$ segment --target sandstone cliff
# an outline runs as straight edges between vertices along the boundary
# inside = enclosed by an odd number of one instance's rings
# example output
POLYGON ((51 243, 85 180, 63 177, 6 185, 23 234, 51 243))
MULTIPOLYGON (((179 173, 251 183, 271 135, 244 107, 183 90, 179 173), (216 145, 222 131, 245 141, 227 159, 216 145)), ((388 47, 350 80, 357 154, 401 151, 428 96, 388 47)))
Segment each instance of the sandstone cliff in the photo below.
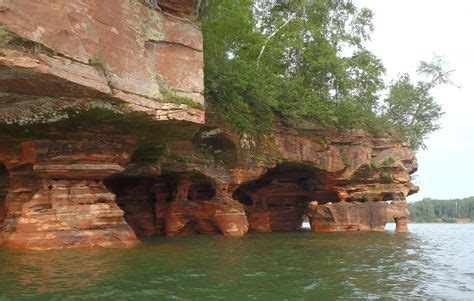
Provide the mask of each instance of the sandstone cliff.
POLYGON ((399 232, 407 231, 408 214, 405 198, 419 189, 411 183, 411 175, 417 168, 415 154, 408 146, 388 133, 377 138, 362 131, 343 131, 332 129, 292 129, 276 126, 273 134, 259 140, 227 130, 210 120, 204 125, 203 68, 202 39, 199 27, 192 18, 194 1, 82 0, 75 1, 15 0, 0 0, 0 240, 7 245, 35 249, 99 246, 110 247, 129 247, 138 243, 141 236, 217 233, 232 236, 241 236, 251 231, 265 232, 298 230, 305 215, 309 218, 313 231, 383 230, 387 221, 395 220, 399 232))

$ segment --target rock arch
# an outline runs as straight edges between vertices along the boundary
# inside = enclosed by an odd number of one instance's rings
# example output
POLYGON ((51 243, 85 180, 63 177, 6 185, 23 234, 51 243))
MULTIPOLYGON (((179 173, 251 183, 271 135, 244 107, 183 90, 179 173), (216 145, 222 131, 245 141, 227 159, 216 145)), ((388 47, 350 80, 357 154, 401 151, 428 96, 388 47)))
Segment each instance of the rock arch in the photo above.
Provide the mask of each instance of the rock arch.
POLYGON ((308 204, 312 201, 316 200, 321 204, 340 201, 338 194, 328 181, 327 174, 309 165, 288 163, 281 164, 269 170, 257 179, 246 183, 237 188, 232 196, 244 205, 249 222, 250 230, 258 232, 287 231, 292 231, 300 229, 308 208, 308 204))
POLYGON ((391 194, 384 199, 390 201, 387 206, 387 221, 393 220, 396 225, 396 232, 402 232, 400 233, 408 232, 408 227, 409 215, 408 207, 405 196, 402 194, 391 194))
POLYGON ((123 209, 125 219, 138 236, 142 236, 200 234, 220 234, 232 236, 240 236, 245 234, 248 228, 243 206, 232 199, 227 191, 227 185, 218 183, 199 172, 188 172, 184 171, 176 172, 167 171, 153 177, 147 176, 132 176, 120 175, 106 180, 106 185, 117 197, 117 204, 123 209))

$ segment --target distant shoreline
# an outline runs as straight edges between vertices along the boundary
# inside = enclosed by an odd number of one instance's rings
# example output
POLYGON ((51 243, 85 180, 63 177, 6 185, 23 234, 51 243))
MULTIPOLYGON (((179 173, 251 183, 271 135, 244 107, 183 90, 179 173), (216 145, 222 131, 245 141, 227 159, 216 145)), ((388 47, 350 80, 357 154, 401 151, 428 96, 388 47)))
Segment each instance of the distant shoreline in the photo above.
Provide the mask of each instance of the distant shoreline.
POLYGON ((474 220, 457 219, 459 220, 451 221, 430 221, 422 222, 418 221, 414 222, 410 221, 409 224, 474 224, 474 220))
POLYGON ((469 197, 463 199, 441 200, 427 198, 420 201, 409 204, 410 218, 411 222, 444 223, 469 224, 474 223, 474 197, 469 197))

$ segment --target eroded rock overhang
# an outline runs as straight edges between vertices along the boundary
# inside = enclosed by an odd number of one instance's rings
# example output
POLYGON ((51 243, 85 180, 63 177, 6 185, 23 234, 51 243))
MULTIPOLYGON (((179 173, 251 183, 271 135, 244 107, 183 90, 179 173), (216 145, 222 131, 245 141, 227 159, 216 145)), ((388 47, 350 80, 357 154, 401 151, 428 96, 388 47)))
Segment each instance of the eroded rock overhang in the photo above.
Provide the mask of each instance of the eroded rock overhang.
POLYGON ((146 5, 149 1, 127 0, 106 0, 54 1, 1 0, 0 8, 0 119, 6 122, 23 124, 56 121, 67 116, 70 111, 100 108, 120 113, 143 112, 158 120, 180 120, 200 123, 204 122, 202 33, 199 26, 191 20, 193 1, 158 1, 166 9, 153 9, 146 5))
MULTIPOLYGON (((242 236, 249 232, 295 231, 300 229, 304 218, 308 218, 314 232, 353 231, 383 231, 387 222, 396 221, 398 232, 406 232, 409 215, 405 198, 419 189, 411 183, 411 175, 418 167, 412 150, 389 135, 375 137, 360 131, 300 131, 282 128, 263 145, 259 145, 248 138, 226 133, 218 128, 203 127, 197 132, 194 126, 181 123, 159 123, 153 127, 134 127, 130 124, 124 129, 117 126, 94 124, 94 131, 82 125, 66 130, 60 123, 47 128, 46 135, 34 138, 38 128, 29 127, 25 137, 2 136, 0 147, 0 213, 3 239, 8 245, 37 249, 92 246, 127 247, 137 244, 139 237, 160 235, 215 234, 242 236), (151 130, 154 135, 140 134, 143 129, 151 130)), ((89 120, 90 116, 85 115, 82 119, 89 120)))
POLYGON ((411 183, 411 175, 417 168, 415 153, 406 145, 389 132, 376 137, 362 131, 343 131, 332 129, 292 129, 276 126, 273 134, 259 140, 227 130, 211 121, 204 125, 202 39, 199 28, 192 21, 193 0, 95 1, 91 0, 46 2, 42 0, 0 1, 0 37, 4 38, 0 53, 0 241, 11 246, 33 249, 46 249, 80 247, 129 247, 139 244, 139 237, 161 235, 214 234, 241 236, 250 232, 294 231, 301 228, 302 221, 307 217, 313 231, 382 231, 386 222, 395 220, 399 232, 407 231, 408 212, 405 198, 419 189, 411 183))

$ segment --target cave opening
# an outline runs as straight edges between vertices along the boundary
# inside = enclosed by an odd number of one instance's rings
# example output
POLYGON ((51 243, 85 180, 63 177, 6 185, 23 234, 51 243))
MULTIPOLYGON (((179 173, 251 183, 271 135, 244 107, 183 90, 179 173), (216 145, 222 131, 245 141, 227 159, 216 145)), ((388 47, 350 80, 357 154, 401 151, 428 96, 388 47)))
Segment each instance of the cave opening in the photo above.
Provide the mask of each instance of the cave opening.
POLYGON ((406 197, 402 194, 386 193, 383 196, 383 201, 387 204, 388 212, 387 222, 395 222, 395 232, 408 232, 408 227, 409 215, 408 206, 406 201, 406 197))
POLYGON ((214 130, 209 130, 207 131, 201 132, 193 138, 193 143, 197 148, 201 154, 208 157, 212 157, 215 161, 223 164, 230 168, 234 168, 237 167, 238 159, 239 158, 236 145, 235 144, 230 137, 222 133, 220 133, 214 130))
POLYGON ((124 211, 124 219, 132 228, 138 237, 156 236, 172 234, 211 233, 217 232, 214 224, 205 218, 189 215, 190 208, 199 211, 199 204, 204 201, 212 199, 216 194, 216 190, 210 181, 201 175, 185 173, 170 173, 151 177, 127 176, 121 175, 104 180, 105 184, 116 196, 117 205, 124 211), (183 214, 187 218, 186 224, 175 233, 172 220, 183 214))
POLYGON ((324 204, 330 202, 339 202, 340 198, 329 181, 327 175, 319 170, 303 164, 282 164, 268 171, 258 179, 241 185, 233 194, 234 198, 244 205, 249 225, 251 231, 260 232, 285 231, 294 231, 302 229, 303 222, 307 220, 306 213, 310 202, 316 201, 320 204, 324 204))
POLYGON ((147 236, 158 235, 160 231, 159 211, 155 208, 157 205, 157 198, 161 196, 166 200, 169 193, 165 183, 161 183, 155 179, 147 177, 114 177, 104 181, 106 187, 116 195, 116 202, 120 208, 124 211, 124 219, 132 228, 137 236, 147 236), (156 189, 158 193, 154 193, 156 189))
POLYGON ((10 186, 10 180, 9 173, 5 165, 1 163, 0 164, 0 232, 2 231, 5 218, 6 218, 6 209, 5 202, 10 186))

